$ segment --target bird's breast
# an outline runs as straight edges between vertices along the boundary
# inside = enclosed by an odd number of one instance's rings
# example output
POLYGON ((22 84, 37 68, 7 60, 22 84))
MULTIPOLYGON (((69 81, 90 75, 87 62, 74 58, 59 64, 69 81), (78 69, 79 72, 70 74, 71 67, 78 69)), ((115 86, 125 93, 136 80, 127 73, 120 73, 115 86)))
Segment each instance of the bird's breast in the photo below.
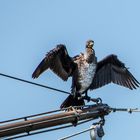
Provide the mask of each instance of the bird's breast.
POLYGON ((88 89, 88 88, 91 84, 96 71, 96 65, 98 65, 94 62, 89 64, 90 63, 85 62, 83 65, 79 66, 79 74, 78 81, 80 85, 81 89, 80 87, 79 93, 83 93, 84 91, 88 89))

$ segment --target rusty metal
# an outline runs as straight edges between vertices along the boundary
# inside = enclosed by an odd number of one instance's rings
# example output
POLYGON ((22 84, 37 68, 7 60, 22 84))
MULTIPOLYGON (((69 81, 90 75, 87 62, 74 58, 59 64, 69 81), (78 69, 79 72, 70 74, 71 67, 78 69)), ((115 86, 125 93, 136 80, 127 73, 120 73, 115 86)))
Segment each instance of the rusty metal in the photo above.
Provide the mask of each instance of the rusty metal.
POLYGON ((24 133, 26 132, 27 133, 37 130, 45 128, 47 128, 64 124, 76 122, 74 121, 80 121, 92 118, 95 119, 99 118, 100 117, 104 116, 110 113, 109 108, 109 106, 105 104, 100 104, 99 106, 95 105, 80 109, 76 109, 76 113, 74 110, 64 112, 64 111, 58 114, 56 114, 40 117, 32 119, 28 119, 17 122, 12 123, 4 124, 0 126, 0 138, 4 137, 11 136, 24 133))

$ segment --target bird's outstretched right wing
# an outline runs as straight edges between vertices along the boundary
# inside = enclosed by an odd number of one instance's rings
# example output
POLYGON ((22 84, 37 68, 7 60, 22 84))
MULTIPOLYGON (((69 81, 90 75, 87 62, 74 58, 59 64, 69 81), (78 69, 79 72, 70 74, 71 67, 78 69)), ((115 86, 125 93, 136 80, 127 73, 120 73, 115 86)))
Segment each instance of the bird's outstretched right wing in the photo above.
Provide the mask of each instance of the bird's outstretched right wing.
POLYGON ((51 51, 46 54, 46 56, 37 67, 33 73, 32 76, 32 78, 38 78, 43 72, 49 68, 62 79, 65 81, 67 80, 70 75, 71 77, 71 75, 75 68, 75 64, 70 56, 69 56, 66 48, 65 45, 61 44, 59 45, 57 45, 56 48, 52 49, 51 51))

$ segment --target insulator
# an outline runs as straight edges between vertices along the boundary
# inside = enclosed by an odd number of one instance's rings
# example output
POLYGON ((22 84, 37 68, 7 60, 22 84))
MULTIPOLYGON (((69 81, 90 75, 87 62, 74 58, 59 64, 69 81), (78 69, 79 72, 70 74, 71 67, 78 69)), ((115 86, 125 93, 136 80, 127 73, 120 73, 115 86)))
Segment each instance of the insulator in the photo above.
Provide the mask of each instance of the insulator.
POLYGON ((101 124, 98 124, 94 125, 94 123, 91 127, 92 129, 90 131, 90 136, 91 140, 102 140, 103 135, 104 137, 104 132, 103 128, 101 124))

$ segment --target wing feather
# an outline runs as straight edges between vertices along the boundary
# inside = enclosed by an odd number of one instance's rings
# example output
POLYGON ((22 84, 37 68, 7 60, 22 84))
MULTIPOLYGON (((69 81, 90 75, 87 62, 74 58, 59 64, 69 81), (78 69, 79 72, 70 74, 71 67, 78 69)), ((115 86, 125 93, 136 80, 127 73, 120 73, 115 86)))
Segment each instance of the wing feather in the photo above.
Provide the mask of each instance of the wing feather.
POLYGON ((65 45, 61 44, 59 45, 57 45, 57 47, 53 49, 49 52, 46 55, 46 56, 37 67, 33 73, 32 76, 32 78, 38 78, 43 72, 49 68, 57 75, 62 79, 65 80, 67 80, 70 75, 71 77, 73 70, 74 72, 75 66, 75 64, 70 56, 69 56, 66 48, 65 45))
POLYGON ((97 63, 97 67, 96 72, 91 85, 90 88, 92 90, 103 86, 112 82, 113 83, 123 86, 132 90, 132 89, 136 89, 140 84, 136 79, 125 66, 125 64, 120 61, 117 57, 116 55, 110 55, 105 58, 97 63))

